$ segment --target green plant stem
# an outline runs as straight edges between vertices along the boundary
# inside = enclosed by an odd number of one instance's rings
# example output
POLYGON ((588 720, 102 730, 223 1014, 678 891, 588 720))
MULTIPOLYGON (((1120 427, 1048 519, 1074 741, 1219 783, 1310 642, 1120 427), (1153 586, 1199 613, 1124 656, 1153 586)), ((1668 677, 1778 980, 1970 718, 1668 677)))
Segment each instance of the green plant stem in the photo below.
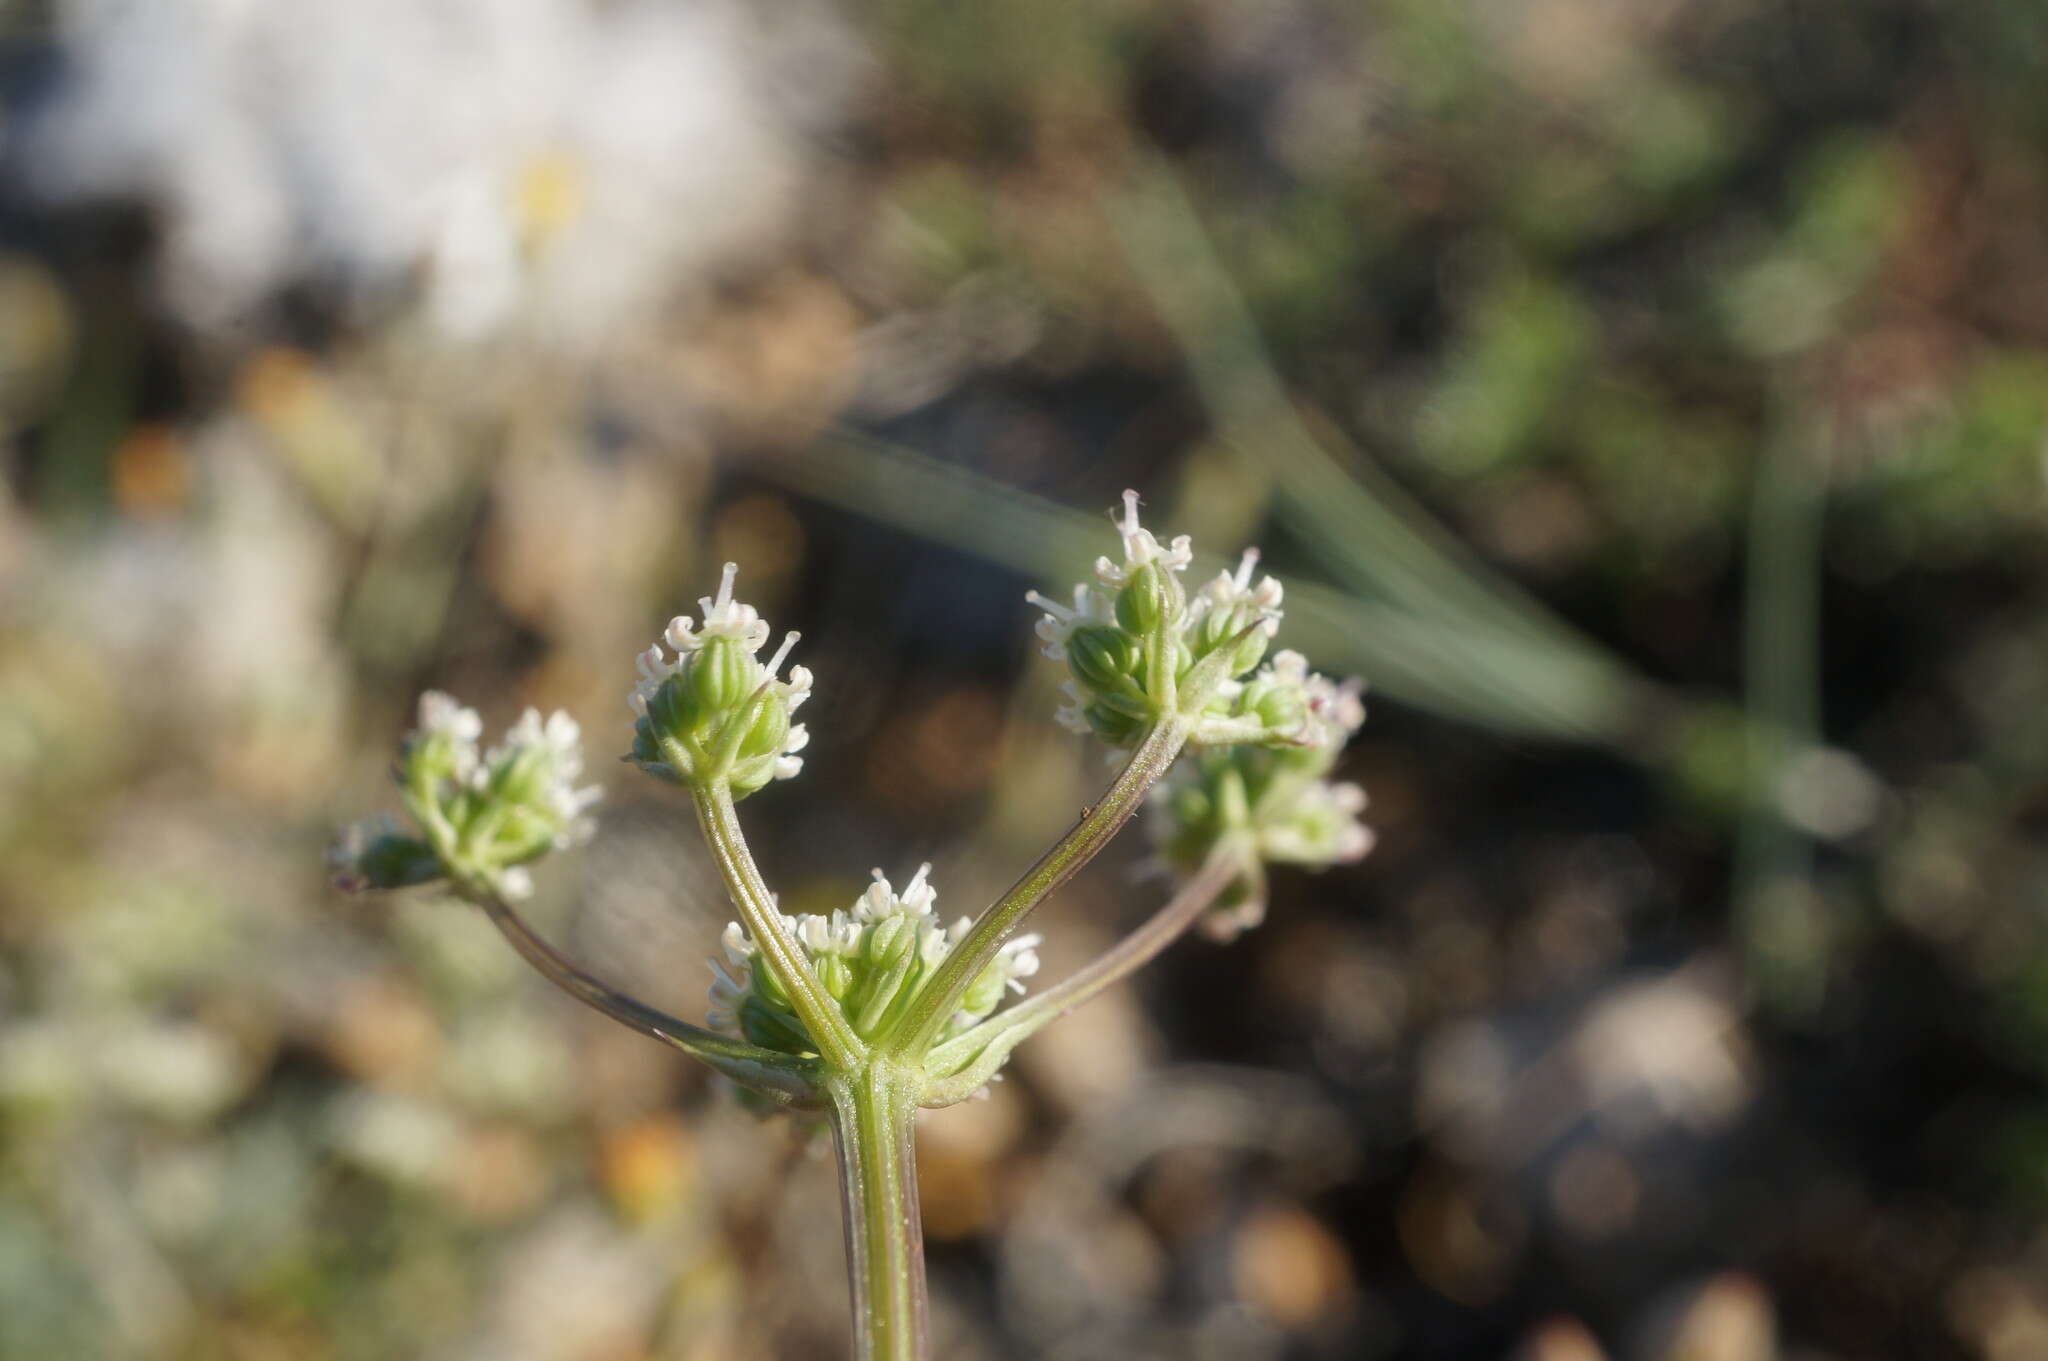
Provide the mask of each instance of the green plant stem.
POLYGON ((719 780, 692 787, 693 800, 704 836, 741 918, 759 951, 761 959, 790 1000, 826 1067, 843 1075, 861 1068, 868 1049, 851 1029, 837 1003, 825 992, 763 882, 740 829, 729 786, 719 780))
POLYGON ((697 1057, 742 1084, 785 1103, 816 1101, 816 1065, 676 1018, 613 989, 560 955, 496 892, 476 887, 464 893, 484 911, 516 951, 547 979, 572 997, 626 1026, 697 1057))
POLYGON ((985 1083, 1015 1047, 1050 1022, 1081 1005, 1152 960, 1188 930, 1245 868, 1245 850, 1240 844, 1220 844, 1205 863, 1152 916, 1096 958, 1054 986, 1000 1013, 931 1051, 928 1068, 955 1076, 929 1084, 923 1097, 926 1105, 944 1106, 966 1098, 985 1083))
POLYGON ((928 1357, 926 1275, 915 1172, 914 1123, 920 1081, 917 1072, 878 1058, 855 1074, 828 1082, 842 1190, 848 1266, 858 1361, 922 1361, 928 1357))
POLYGON ((1105 794, 1084 814, 1074 827, 976 920, 967 937, 950 952, 934 977, 920 992, 885 1045, 895 1055, 920 1057, 930 1050, 969 987, 991 963, 1026 916, 1105 846, 1142 804, 1149 789, 1169 769, 1185 743, 1193 723, 1177 713, 1162 720, 1150 730, 1105 794))

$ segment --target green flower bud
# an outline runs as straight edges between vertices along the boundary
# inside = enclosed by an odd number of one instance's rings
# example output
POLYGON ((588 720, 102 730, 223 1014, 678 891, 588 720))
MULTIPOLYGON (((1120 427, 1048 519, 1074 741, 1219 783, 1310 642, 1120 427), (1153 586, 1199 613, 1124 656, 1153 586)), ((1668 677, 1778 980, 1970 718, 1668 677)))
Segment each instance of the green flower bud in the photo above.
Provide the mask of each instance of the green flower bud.
POLYGON ((1143 733, 1147 725, 1145 717, 1132 714, 1106 701, 1099 701, 1084 708, 1083 712, 1088 726, 1105 741, 1114 746, 1125 746, 1137 740, 1143 733))

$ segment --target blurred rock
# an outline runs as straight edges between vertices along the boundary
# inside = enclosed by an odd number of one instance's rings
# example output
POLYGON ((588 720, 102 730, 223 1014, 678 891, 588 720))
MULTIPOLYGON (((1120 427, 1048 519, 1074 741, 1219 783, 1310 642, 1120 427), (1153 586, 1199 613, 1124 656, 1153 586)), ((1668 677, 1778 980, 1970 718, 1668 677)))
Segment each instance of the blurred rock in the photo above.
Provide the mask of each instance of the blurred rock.
POLYGON ((1770 1298, 1758 1281, 1743 1273, 1725 1273, 1695 1285, 1680 1287, 1650 1306, 1628 1355, 1632 1361, 1773 1361, 1778 1355, 1775 1317, 1770 1298))

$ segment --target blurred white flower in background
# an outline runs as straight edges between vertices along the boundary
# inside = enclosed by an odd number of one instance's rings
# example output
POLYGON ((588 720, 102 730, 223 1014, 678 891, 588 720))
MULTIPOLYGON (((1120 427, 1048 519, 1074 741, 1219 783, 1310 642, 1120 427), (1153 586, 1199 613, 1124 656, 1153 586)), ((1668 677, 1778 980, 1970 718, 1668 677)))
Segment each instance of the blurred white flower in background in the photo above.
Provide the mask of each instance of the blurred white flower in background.
POLYGON ((445 336, 475 341, 511 333, 574 352, 641 318, 714 268, 787 233, 805 168, 804 133, 829 123, 845 101, 854 67, 851 38, 822 8, 777 6, 772 27, 728 0, 304 0, 283 6, 235 0, 72 0, 59 8, 66 76, 26 136, 27 174, 40 192, 59 201, 138 197, 153 207, 163 233, 162 284, 170 308, 201 329, 227 329, 284 286, 310 284, 362 304, 417 292, 425 314, 445 336))

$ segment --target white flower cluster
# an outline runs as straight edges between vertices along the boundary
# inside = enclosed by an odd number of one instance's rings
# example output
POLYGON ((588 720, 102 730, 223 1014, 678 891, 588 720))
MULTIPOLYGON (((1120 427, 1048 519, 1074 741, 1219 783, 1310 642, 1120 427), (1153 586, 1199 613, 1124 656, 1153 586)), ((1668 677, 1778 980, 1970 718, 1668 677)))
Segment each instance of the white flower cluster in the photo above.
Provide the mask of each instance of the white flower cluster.
POLYGON ((1033 591, 1026 598, 1045 612, 1036 626, 1046 657, 1067 662, 1073 677, 1062 686, 1067 701, 1055 714, 1061 724, 1079 733, 1095 733, 1116 746, 1128 744, 1163 713, 1155 660, 1177 681, 1194 665, 1227 644, 1235 651, 1211 695, 1217 717, 1197 728, 1196 742, 1258 740, 1271 736, 1253 723, 1226 720, 1242 688, 1238 679, 1255 666, 1282 619, 1283 585, 1272 576, 1253 578, 1260 555, 1248 548, 1235 571, 1223 571, 1190 596, 1178 578, 1192 562, 1192 542, 1184 534, 1163 545, 1139 521, 1137 493, 1126 490, 1117 529, 1123 545, 1123 562, 1097 558, 1094 582, 1077 584, 1069 607, 1033 591))
POLYGON ((638 721, 633 759, 652 773, 681 781, 690 780, 723 738, 727 725, 736 721, 748 724, 731 778, 735 792, 749 792, 771 779, 789 779, 800 773, 809 736, 804 724, 789 722, 789 716, 811 696, 813 675, 804 665, 791 666, 787 681, 780 678, 782 666, 801 635, 791 630, 764 665, 755 658, 773 631, 754 607, 733 598, 737 564, 726 563, 716 596, 700 598, 701 623, 684 615, 671 620, 660 640, 635 659, 639 677, 627 701, 638 721), (677 770, 658 740, 663 736, 674 738, 684 749, 690 769, 677 770), (662 642, 675 652, 673 658, 663 651, 662 642))
POLYGON ((452 764, 451 776, 461 783, 470 783, 480 768, 479 744, 483 733, 483 723, 479 713, 444 692, 431 690, 421 694, 418 704, 416 729, 407 739, 409 745, 428 740, 445 740, 452 764))
POLYGON ((579 725, 566 711, 555 710, 544 718, 536 708, 527 707, 506 734, 505 741, 488 752, 484 759, 485 770, 504 771, 524 760, 534 759, 545 773, 540 779, 538 795, 562 823, 553 845, 563 850, 587 841, 594 832, 596 824, 584 813, 603 797, 598 786, 575 787, 584 770, 579 725))
POLYGON ((417 736, 445 739, 453 764, 452 779, 485 796, 498 789, 551 814, 558 824, 552 845, 564 850, 589 840, 595 823, 584 814, 603 797, 600 786, 575 787, 584 769, 578 722, 566 711, 557 710, 544 717, 536 707, 526 707, 499 744, 479 754, 483 725, 478 713, 441 691, 427 691, 420 697, 417 736))
POLYGON ((1244 684, 1236 703, 1245 710, 1268 710, 1270 723, 1291 722, 1292 740, 1278 743, 1219 745, 1182 762, 1151 794, 1152 831, 1166 863, 1180 874, 1191 874, 1221 847, 1235 847, 1240 874, 1203 919, 1202 927, 1211 938, 1228 939, 1261 922, 1265 911, 1263 864, 1290 863, 1317 870, 1358 860, 1372 850, 1376 835, 1360 819, 1368 801, 1360 785, 1328 779, 1346 745, 1366 716, 1358 681, 1339 682, 1310 671, 1301 654, 1283 649, 1244 684))
MULTIPOLYGON (((716 639, 734 640, 750 656, 757 653, 771 635, 771 627, 754 607, 733 598, 738 564, 726 562, 716 596, 699 598, 702 624, 685 615, 671 618, 660 640, 635 659, 639 678, 627 701, 636 718, 646 716, 648 703, 667 678, 682 671, 690 655, 716 639), (676 654, 672 660, 662 650, 663 641, 676 654)), ((793 666, 787 683, 794 709, 810 694, 814 677, 806 667, 793 666)), ((791 630, 766 665, 766 674, 772 680, 801 634, 791 630)))
POLYGON ((1317 780, 1295 792, 1286 817, 1261 826, 1258 835, 1258 846, 1267 860, 1316 867, 1353 862, 1367 855, 1376 842, 1376 834, 1358 819, 1368 806, 1368 797, 1363 787, 1354 782, 1332 782, 1317 780))
MULTIPOLYGON (((1066 660, 1068 643, 1077 629, 1090 626, 1117 627, 1115 601, 1136 568, 1157 563, 1165 572, 1182 573, 1192 562, 1191 536, 1179 535, 1164 549, 1153 534, 1139 523, 1137 491, 1127 489, 1123 494, 1123 518, 1116 523, 1124 548, 1124 562, 1120 564, 1103 555, 1097 558, 1094 569, 1098 584, 1076 583, 1072 607, 1064 606, 1034 590, 1026 592, 1026 599, 1046 612, 1036 625, 1044 655, 1053 660, 1066 660)), ((1247 553, 1247 567, 1256 560, 1256 549, 1247 553)), ((1274 604, 1278 604, 1278 584, 1274 582, 1274 604)), ((1089 731, 1084 722, 1076 731, 1089 731)))
MULTIPOLYGON (((855 1033, 869 1039, 903 1011, 971 927, 966 917, 944 926, 936 914, 936 893, 928 880, 930 865, 925 863, 898 894, 880 869, 873 870, 874 882, 848 910, 783 918, 827 993, 837 1001, 855 1033)), ((714 960, 708 1024, 773 1048, 803 1053, 809 1042, 791 1006, 758 962, 758 945, 736 921, 723 933, 724 961, 714 960)), ((1006 991, 1024 992, 1024 981, 1039 970, 1038 935, 1022 935, 1005 944, 996 959, 969 990, 945 1033, 954 1034, 993 1011, 1006 991)))
POLYGON ((1138 510, 1140 499, 1136 490, 1127 489, 1122 496, 1123 514, 1117 525, 1125 556, 1124 564, 1115 564, 1106 556, 1097 557, 1095 572, 1104 585, 1119 589, 1127 584, 1134 569, 1156 562, 1167 571, 1183 572, 1192 562, 1191 538, 1187 535, 1176 535, 1164 549, 1152 533, 1141 526, 1138 510))
POLYGON ((576 785, 584 770, 578 724, 564 711, 544 716, 535 708, 526 709, 498 745, 482 750, 483 723, 477 712, 440 691, 427 691, 419 701, 417 726, 404 742, 396 774, 422 836, 409 833, 386 816, 347 828, 329 855, 336 884, 346 889, 395 888, 442 878, 486 878, 510 899, 529 895, 533 885, 525 866, 551 850, 569 848, 588 840, 595 828, 587 810, 601 798, 601 789, 576 785))

